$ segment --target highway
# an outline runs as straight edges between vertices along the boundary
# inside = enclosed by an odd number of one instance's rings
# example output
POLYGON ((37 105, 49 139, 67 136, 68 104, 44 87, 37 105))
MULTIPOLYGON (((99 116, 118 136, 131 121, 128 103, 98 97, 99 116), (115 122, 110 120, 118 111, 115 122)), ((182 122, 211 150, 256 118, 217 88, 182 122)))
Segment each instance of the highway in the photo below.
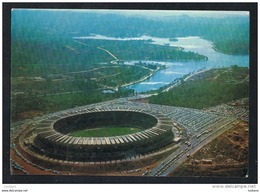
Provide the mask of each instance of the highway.
POLYGON ((220 122, 223 124, 221 125, 218 129, 216 125, 209 126, 208 129, 207 133, 203 135, 203 131, 205 133, 205 130, 201 131, 201 133, 192 136, 189 141, 187 141, 181 145, 181 147, 176 151, 172 154, 170 155, 166 158, 154 168, 145 174, 147 176, 166 176, 170 174, 172 172, 180 165, 189 157, 197 152, 197 151, 210 142, 229 129, 232 128, 234 123, 235 123, 236 119, 231 118, 227 118, 220 122))

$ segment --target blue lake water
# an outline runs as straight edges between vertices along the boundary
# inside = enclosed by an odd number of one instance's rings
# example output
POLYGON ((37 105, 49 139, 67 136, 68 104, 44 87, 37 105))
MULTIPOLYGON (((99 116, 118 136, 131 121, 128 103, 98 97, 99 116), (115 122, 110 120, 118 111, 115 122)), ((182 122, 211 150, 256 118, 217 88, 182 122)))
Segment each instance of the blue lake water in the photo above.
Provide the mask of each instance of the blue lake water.
POLYGON ((184 48, 184 51, 190 51, 199 53, 208 57, 207 61, 178 62, 172 61, 173 62, 166 61, 168 62, 158 62, 164 64, 169 68, 159 71, 153 76, 147 80, 143 82, 133 85, 128 87, 135 90, 138 92, 142 92, 151 90, 155 90, 170 83, 176 79, 181 77, 186 74, 193 72, 205 67, 207 68, 226 67, 233 65, 236 65, 245 67, 249 67, 249 55, 229 55, 218 52, 213 49, 212 42, 203 39, 199 37, 187 37, 183 38, 176 38, 179 40, 172 42, 168 39, 164 38, 150 38, 154 41, 153 43, 162 45, 166 44, 170 46, 179 46, 184 48))
MULTIPOLYGON (((155 90, 170 83, 176 79, 181 77, 186 74, 196 71, 203 68, 227 67, 232 65, 236 65, 245 67, 249 67, 249 55, 229 55, 215 51, 212 42, 208 41, 197 36, 183 37, 176 38, 178 41, 172 41, 168 38, 161 38, 148 36, 144 36, 132 38, 117 38, 109 37, 98 35, 91 35, 93 36, 81 37, 73 37, 76 39, 91 39, 114 40, 122 41, 131 40, 152 40, 151 44, 155 44, 165 46, 176 46, 184 48, 184 51, 190 51, 198 53, 204 55, 208 57, 208 61, 191 61, 187 62, 165 61, 143 61, 146 62, 150 62, 159 63, 167 66, 167 69, 162 70, 158 72, 150 78, 145 81, 129 86, 127 87, 137 91, 138 92, 143 92, 151 90, 155 90)), ((128 62, 124 62, 130 64, 138 61, 130 61, 128 62)))

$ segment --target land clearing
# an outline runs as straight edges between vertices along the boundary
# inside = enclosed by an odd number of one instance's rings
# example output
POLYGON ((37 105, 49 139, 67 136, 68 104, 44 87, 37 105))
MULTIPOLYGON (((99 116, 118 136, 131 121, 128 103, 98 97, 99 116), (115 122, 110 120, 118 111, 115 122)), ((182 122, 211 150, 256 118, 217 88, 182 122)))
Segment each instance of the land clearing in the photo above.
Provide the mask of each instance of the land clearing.
POLYGON ((197 152, 191 156, 181 165, 174 171, 169 175, 172 176, 184 177, 187 176, 210 176, 245 177, 247 173, 248 167, 248 122, 241 122, 232 129, 224 133, 204 147, 197 152))

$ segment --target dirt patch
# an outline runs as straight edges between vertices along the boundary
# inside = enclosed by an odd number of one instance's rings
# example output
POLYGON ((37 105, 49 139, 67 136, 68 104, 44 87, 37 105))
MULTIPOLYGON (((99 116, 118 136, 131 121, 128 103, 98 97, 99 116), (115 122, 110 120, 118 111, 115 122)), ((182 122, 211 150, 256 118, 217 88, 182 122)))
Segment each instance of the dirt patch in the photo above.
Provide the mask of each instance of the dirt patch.
POLYGON ((224 133, 204 147, 192 156, 188 158, 185 162, 174 171, 168 176, 224 176, 241 177, 245 177, 247 173, 248 167, 248 122, 241 122, 232 129, 224 133))
POLYGON ((18 119, 29 119, 34 117, 43 115, 44 113, 42 111, 36 110, 31 110, 29 111, 24 112, 20 113, 19 112, 18 119))
POLYGON ((147 98, 143 98, 139 99, 129 100, 131 101, 145 103, 149 103, 149 99, 147 98))

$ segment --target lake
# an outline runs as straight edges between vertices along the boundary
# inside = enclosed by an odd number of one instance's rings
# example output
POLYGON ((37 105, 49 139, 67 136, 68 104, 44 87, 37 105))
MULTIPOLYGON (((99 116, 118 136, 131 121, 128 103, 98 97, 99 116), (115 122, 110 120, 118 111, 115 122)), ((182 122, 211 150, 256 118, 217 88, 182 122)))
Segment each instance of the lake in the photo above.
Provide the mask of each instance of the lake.
MULTIPOLYGON (((155 90, 170 83, 176 79, 181 77, 186 74, 196 71, 203 68, 207 68, 228 67, 232 65, 236 65, 245 67, 249 67, 249 55, 229 55, 216 51, 213 47, 213 43, 209 41, 197 36, 182 37, 174 38, 178 41, 172 41, 168 38, 161 38, 148 36, 144 36, 131 38, 120 38, 108 37, 100 35, 91 35, 93 36, 79 37, 74 37, 74 39, 94 39, 126 41, 129 40, 153 40, 148 42, 150 43, 165 46, 175 46, 184 48, 184 51, 190 51, 198 53, 204 55, 208 57, 207 61, 150 61, 142 61, 148 63, 159 63, 167 66, 167 69, 159 71, 154 75, 150 78, 145 81, 129 86, 127 87, 137 91, 138 92, 143 92, 151 90, 155 90)), ((138 61, 126 61, 125 64, 131 64, 138 61)))

